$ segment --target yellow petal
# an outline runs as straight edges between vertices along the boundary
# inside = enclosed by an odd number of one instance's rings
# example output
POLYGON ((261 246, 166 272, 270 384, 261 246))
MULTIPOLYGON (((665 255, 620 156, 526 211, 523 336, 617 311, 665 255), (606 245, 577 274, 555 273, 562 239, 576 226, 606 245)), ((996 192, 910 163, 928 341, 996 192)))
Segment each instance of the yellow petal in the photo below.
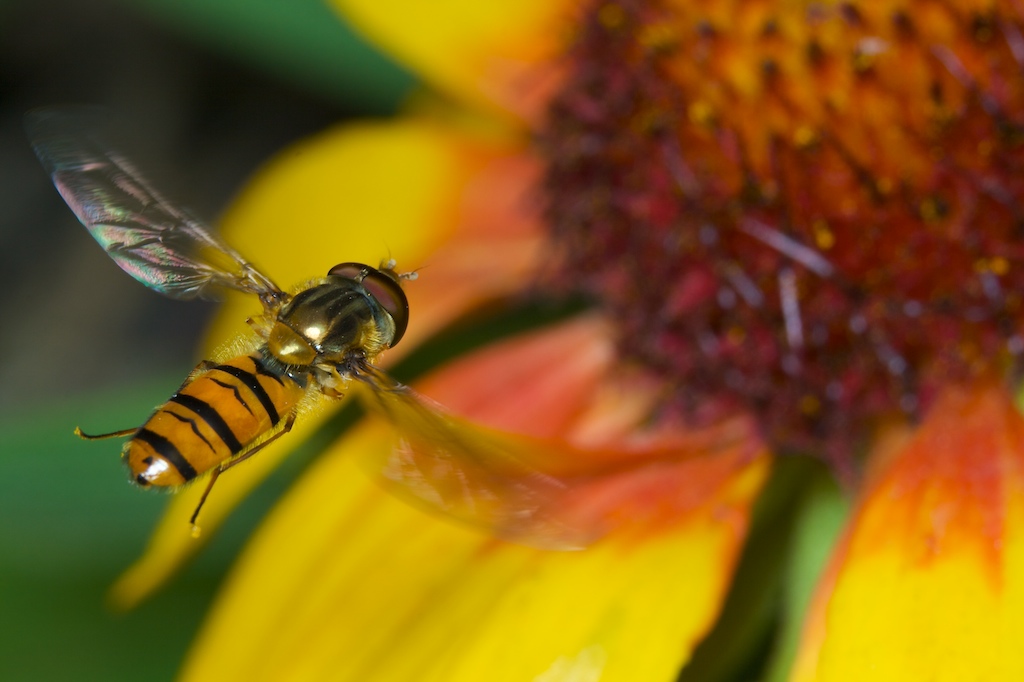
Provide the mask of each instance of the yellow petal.
POLYGON ((792 677, 793 681, 887 680, 1024 680, 1024 525, 1024 421, 1003 387, 985 384, 968 389, 948 390, 907 445, 895 453, 868 492, 819 589, 811 609, 792 677))
MULTIPOLYGON (((348 459, 338 457, 313 472, 278 511, 243 557, 188 660, 183 680, 225 679, 442 680, 513 680, 534 679, 671 680, 716 616, 744 530, 720 519, 735 498, 747 500, 758 487, 765 468, 761 459, 693 519, 639 543, 606 542, 583 552, 555 553, 499 543, 406 506, 373 487, 348 459)), ((375 441, 365 433, 350 441, 350 454, 391 442, 387 433, 378 433, 375 441)))
POLYGON ((526 0, 495 2, 474 2, 470 0, 439 0, 435 2, 374 2, 370 0, 333 0, 332 4, 369 37, 437 87, 465 102, 514 113, 528 120, 536 118, 558 78, 556 60, 569 36, 570 19, 577 9, 577 4, 560 0, 526 0))
MULTIPOLYGON (((519 289, 536 263, 541 241, 538 225, 521 199, 533 181, 537 167, 507 140, 477 136, 433 122, 410 120, 387 123, 366 123, 339 127, 291 147, 259 172, 225 216, 222 229, 227 240, 284 288, 323 274, 336 263, 352 260, 374 264, 390 256, 409 269, 426 266, 418 280, 407 285, 411 311, 410 327, 401 344, 384 358, 392 360, 479 302, 519 289)), ((192 537, 188 521, 205 484, 201 481, 174 496, 143 556, 117 581, 110 595, 114 604, 128 609, 163 583, 203 544, 192 537)), ((200 518, 204 538, 209 536, 244 496, 269 473, 290 450, 322 422, 323 414, 302 417, 289 435, 219 479, 200 518)), ((208 348, 227 345, 217 353, 228 356, 239 353, 231 340, 248 333, 244 320, 259 310, 255 301, 233 296, 213 322, 208 348)))
MULTIPOLYGON (((767 458, 740 445, 723 447, 686 460, 687 472, 658 468, 657 482, 641 481, 644 504, 634 505, 621 529, 581 552, 548 552, 505 543, 404 504, 369 482, 354 460, 392 449, 391 428, 366 423, 337 449, 319 461, 281 503, 242 556, 186 663, 184 680, 222 679, 227 676, 249 679, 415 680, 671 680, 715 619, 748 524, 750 504, 768 473, 767 458), (729 475, 719 476, 715 465, 724 462, 729 475)), ((550 334, 570 354, 587 340, 582 331, 595 329, 584 321, 530 337, 517 357, 510 340, 502 344, 508 365, 539 358, 536 339, 550 334)), ((488 399, 483 390, 473 402, 498 420, 514 419, 494 406, 500 396, 515 403, 503 384, 516 381, 512 371, 488 399)), ((561 390, 564 380, 535 393, 527 402, 559 407, 576 389, 561 390)), ((593 508, 633 500, 626 490, 601 490, 589 499, 593 508)), ((588 382, 590 361, 566 373, 588 382)), ((537 406, 530 404, 520 418, 530 420, 537 406)), ((427 384, 442 386, 444 369, 427 384)), ((629 475, 625 487, 637 492, 629 475)))

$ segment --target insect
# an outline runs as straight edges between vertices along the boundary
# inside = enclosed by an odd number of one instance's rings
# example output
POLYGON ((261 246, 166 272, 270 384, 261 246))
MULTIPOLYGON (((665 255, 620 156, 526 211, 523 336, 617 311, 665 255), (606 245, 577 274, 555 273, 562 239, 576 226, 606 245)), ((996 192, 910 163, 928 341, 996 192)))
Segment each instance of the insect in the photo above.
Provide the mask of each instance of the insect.
POLYGON ((527 464, 525 455, 537 443, 484 429, 453 415, 374 366, 381 354, 401 341, 409 320, 409 303, 401 285, 414 277, 397 273, 391 259, 377 268, 348 261, 330 268, 327 274, 286 292, 194 217, 163 198, 102 134, 93 109, 61 108, 36 110, 25 117, 33 147, 63 198, 92 236, 123 271, 151 289, 175 299, 213 298, 225 290, 239 290, 259 299, 263 314, 247 320, 253 332, 246 351, 234 357, 202 361, 188 376, 178 390, 139 427, 98 435, 77 434, 88 439, 128 436, 121 454, 133 482, 142 487, 177 488, 207 475, 206 487, 190 520, 196 535, 198 515, 219 476, 289 432, 305 402, 340 399, 354 383, 368 408, 390 421, 398 440, 391 453, 373 463, 386 482, 408 498, 522 544, 561 549, 579 548, 593 539, 592 529, 578 528, 560 518, 556 502, 570 483, 527 464))

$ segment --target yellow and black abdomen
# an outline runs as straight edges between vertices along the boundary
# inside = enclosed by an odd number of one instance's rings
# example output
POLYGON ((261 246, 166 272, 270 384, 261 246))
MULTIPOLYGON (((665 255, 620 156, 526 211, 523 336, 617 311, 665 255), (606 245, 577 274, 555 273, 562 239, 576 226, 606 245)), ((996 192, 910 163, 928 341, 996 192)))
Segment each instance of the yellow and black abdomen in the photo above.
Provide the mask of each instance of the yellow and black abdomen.
POLYGON ((258 354, 238 357, 214 366, 187 382, 169 401, 159 408, 125 445, 123 455, 133 481, 143 486, 175 486, 183 484, 242 453, 271 432, 284 419, 290 415, 306 391, 305 386, 283 372, 268 368, 266 361, 258 354))

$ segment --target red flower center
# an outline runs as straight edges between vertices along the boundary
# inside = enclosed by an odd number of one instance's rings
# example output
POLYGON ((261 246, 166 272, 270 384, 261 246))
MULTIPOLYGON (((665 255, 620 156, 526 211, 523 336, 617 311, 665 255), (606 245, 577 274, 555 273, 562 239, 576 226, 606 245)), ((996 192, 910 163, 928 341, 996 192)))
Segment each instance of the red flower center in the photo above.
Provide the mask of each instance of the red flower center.
POLYGON ((776 446, 804 448, 830 444, 835 455, 879 415, 918 412, 940 385, 1014 362, 1024 349, 1018 320, 1024 288, 1024 32, 1020 18, 1001 8, 981 15, 965 3, 916 0, 898 10, 881 3, 791 6, 756 2, 690 2, 624 0, 591 5, 568 55, 569 76, 551 104, 539 145, 546 159, 547 221, 559 252, 561 283, 596 297, 619 325, 622 353, 662 373, 675 388, 675 403, 703 421, 740 409, 753 409, 776 446))

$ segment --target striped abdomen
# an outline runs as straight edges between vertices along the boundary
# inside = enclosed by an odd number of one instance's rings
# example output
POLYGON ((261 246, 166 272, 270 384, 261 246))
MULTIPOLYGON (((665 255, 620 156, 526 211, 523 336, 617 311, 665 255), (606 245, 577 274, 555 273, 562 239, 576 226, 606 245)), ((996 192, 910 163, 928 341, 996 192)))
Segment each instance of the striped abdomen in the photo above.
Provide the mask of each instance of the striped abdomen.
POLYGON ((288 416, 305 393, 305 387, 286 375, 268 369, 258 353, 236 358, 215 366, 188 382, 166 403, 157 410, 124 447, 123 458, 129 467, 132 479, 140 485, 175 486, 183 484, 239 454, 288 416))

